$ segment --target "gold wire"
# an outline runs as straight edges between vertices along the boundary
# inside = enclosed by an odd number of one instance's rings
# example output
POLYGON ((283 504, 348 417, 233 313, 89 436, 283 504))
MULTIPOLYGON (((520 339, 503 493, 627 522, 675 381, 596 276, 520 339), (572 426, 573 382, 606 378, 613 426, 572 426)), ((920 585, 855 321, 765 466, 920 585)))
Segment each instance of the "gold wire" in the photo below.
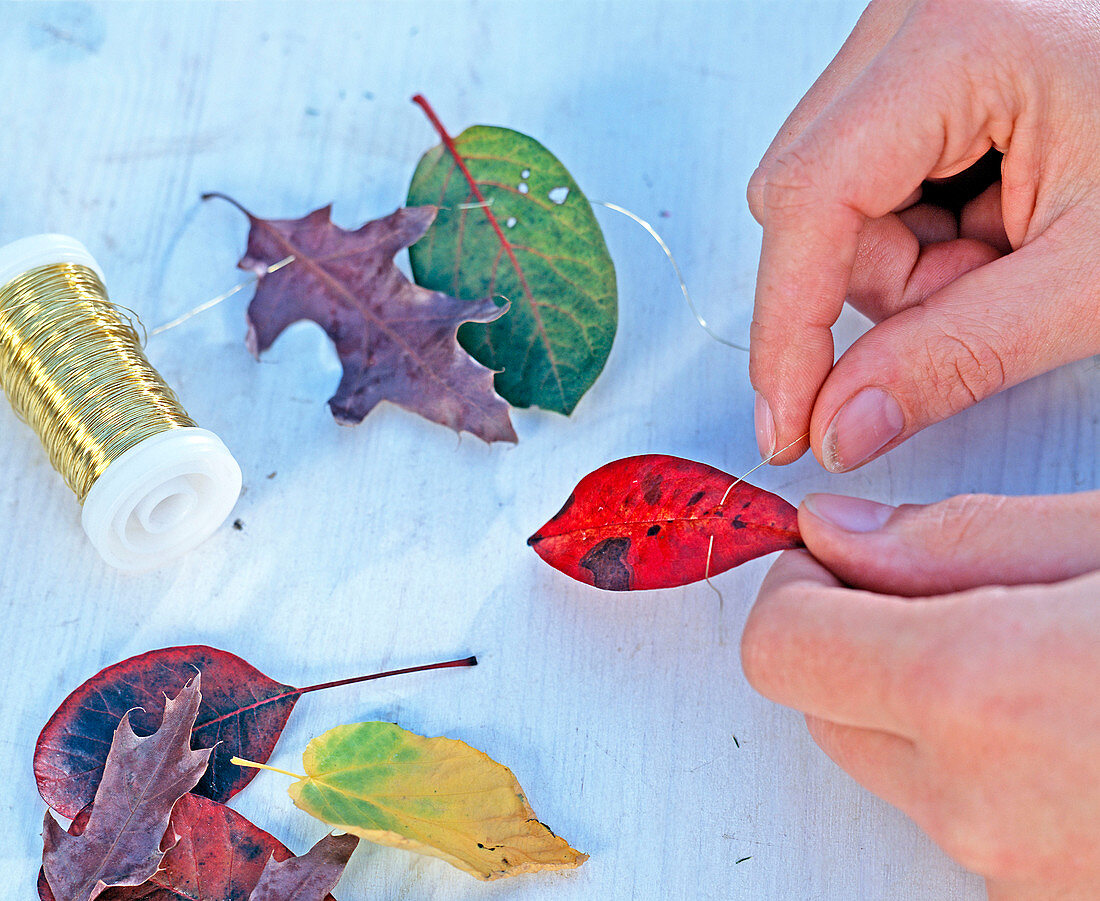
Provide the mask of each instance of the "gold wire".
POLYGON ((123 317, 109 299, 103 283, 91 268, 72 264, 41 266, 0 287, 0 385, 17 413, 38 434, 54 466, 82 503, 91 487, 111 463, 142 440, 168 430, 195 425, 165 382, 147 361, 132 321, 123 317))

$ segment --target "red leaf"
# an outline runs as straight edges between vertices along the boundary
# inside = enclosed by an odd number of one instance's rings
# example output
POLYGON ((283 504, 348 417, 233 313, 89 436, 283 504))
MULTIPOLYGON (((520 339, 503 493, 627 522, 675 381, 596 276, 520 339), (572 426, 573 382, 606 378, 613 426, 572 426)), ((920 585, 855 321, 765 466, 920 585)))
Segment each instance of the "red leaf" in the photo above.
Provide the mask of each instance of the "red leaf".
POLYGON ((273 860, 268 863, 248 901, 321 901, 331 889, 335 887, 359 841, 357 836, 349 834, 340 835, 330 834, 318 841, 306 854, 280 862, 273 860))
POLYGON ((91 802, 99 783, 111 736, 127 711, 136 730, 147 734, 156 728, 163 714, 165 693, 174 693, 198 672, 202 672, 204 689, 191 744, 214 748, 209 768, 194 791, 223 802, 244 788, 257 772, 228 762, 235 755, 266 763, 294 706, 302 693, 426 669, 474 665, 474 658, 357 677, 298 689, 275 681, 232 653, 205 646, 182 646, 151 651, 114 664, 86 681, 68 696, 41 731, 34 754, 34 770, 40 793, 48 805, 63 815, 71 818, 91 802))
POLYGON ((546 562, 575 579, 607 590, 640 590, 680 586, 712 576, 754 558, 774 551, 803 546, 798 530, 796 509, 779 497, 705 464, 665 455, 642 455, 611 462, 583 478, 560 511, 527 541, 546 562))
POLYGON ((290 325, 305 318, 319 324, 334 343, 343 367, 343 378, 329 404, 335 418, 343 424, 358 423, 383 399, 458 431, 467 431, 486 441, 518 441, 509 418, 509 405, 493 391, 493 372, 475 361, 456 342, 457 329, 463 322, 492 322, 507 312, 489 297, 467 302, 412 284, 393 263, 393 255, 421 238, 436 217, 436 207, 401 208, 352 232, 339 228, 330 219, 331 206, 321 208, 298 220, 261 220, 224 195, 207 194, 229 200, 250 218, 248 249, 238 266, 247 270, 262 270, 292 255, 294 262, 260 278, 248 311, 250 350, 258 356, 290 325))
MULTIPOLYGON (((282 843, 225 805, 194 794, 186 794, 176 803, 162 847, 175 835, 179 839, 166 853, 159 869, 147 883, 137 887, 112 889, 109 895, 110 901, 247 901, 269 860, 284 861, 294 856, 282 843)), ((41 871, 38 886, 40 901, 56 901, 41 871)), ((81 813, 70 828, 70 833, 80 835, 87 815, 81 813)))
POLYGON ((152 876, 162 861, 161 846, 175 802, 196 784, 206 767, 210 750, 194 751, 190 748, 191 729, 200 705, 199 676, 195 676, 174 700, 165 700, 162 726, 152 735, 141 739, 131 730, 128 715, 124 715, 115 733, 86 825, 79 836, 65 832, 48 810, 45 816, 43 870, 56 901, 92 901, 112 886, 138 886, 152 876))

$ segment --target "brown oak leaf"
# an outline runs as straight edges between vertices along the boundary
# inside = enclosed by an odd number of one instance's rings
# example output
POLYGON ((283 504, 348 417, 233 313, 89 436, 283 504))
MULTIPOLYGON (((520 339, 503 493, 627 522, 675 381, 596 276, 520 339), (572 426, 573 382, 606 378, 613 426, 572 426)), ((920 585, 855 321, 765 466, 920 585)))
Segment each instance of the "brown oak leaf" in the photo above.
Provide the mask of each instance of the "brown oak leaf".
POLYGON ((111 887, 141 885, 155 873, 163 858, 161 847, 175 803, 198 782, 207 766, 210 750, 190 750, 191 733, 200 704, 200 678, 197 674, 173 700, 166 700, 161 729, 146 738, 135 735, 127 713, 116 729, 86 826, 79 836, 66 832, 48 810, 45 816, 43 870, 56 901, 92 901, 111 887))
POLYGON ((420 239, 437 216, 436 206, 400 208, 351 232, 332 224, 329 205, 296 220, 262 220, 223 194, 206 194, 229 200, 250 219, 247 249, 238 267, 262 273, 248 311, 248 348, 257 356, 269 348, 286 327, 297 321, 310 320, 320 325, 334 344, 344 371, 339 386, 329 404, 336 421, 348 425, 360 422, 380 401, 387 400, 457 431, 467 431, 487 442, 517 440, 509 416, 509 405, 493 391, 493 371, 476 362, 456 341, 457 328, 464 322, 490 323, 507 312, 489 297, 467 302, 414 284, 394 265, 393 255, 420 239), (269 273, 267 268, 289 257, 294 261, 269 273))
POLYGON ((270 859, 263 870, 258 883, 249 896, 249 901, 322 901, 338 882, 359 841, 357 836, 346 834, 342 835, 330 834, 318 841, 306 854, 281 861, 270 859))

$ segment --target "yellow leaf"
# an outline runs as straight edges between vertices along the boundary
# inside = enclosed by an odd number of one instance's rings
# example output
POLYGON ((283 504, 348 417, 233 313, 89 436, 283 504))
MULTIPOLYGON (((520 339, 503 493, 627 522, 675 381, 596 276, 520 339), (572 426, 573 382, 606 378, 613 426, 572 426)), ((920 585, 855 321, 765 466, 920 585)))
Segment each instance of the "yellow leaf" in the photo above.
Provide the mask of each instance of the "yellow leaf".
POLYGON ((588 859, 538 821, 512 771, 459 740, 419 736, 390 723, 372 722, 337 727, 310 741, 302 758, 307 775, 288 788, 296 806, 339 829, 376 842, 439 857, 481 879, 488 880, 546 869, 575 868, 588 859))

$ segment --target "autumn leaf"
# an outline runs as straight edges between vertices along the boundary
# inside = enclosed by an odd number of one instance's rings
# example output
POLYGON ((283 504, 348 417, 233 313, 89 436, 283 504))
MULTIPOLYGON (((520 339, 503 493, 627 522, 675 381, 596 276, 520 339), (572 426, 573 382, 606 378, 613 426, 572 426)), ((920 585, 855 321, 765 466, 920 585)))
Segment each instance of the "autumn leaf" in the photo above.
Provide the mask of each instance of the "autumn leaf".
MULTIPOLYGON (((189 792, 175 804, 162 847, 166 852, 156 873, 141 886, 113 888, 108 894, 110 901, 247 901, 270 860, 283 861, 294 857, 282 843, 226 805, 189 792)), ((44 873, 40 873, 38 887, 40 901, 56 901, 45 879, 44 873)), ((79 835, 86 824, 86 815, 83 811, 70 826, 70 833, 79 835)))
POLYGON ((307 773, 288 789, 296 806, 333 826, 375 842, 435 856, 485 881, 547 869, 575 868, 588 859, 538 821, 512 771, 459 740, 422 737, 388 722, 368 722, 334 728, 309 742, 302 759, 307 773))
POLYGON ((249 901, 322 901, 338 882, 359 841, 355 835, 338 835, 330 834, 317 842, 306 854, 283 861, 270 860, 264 870, 257 885, 249 897, 249 901))
POLYGON ((125 714, 115 733, 86 826, 80 836, 67 833, 47 810, 45 818, 43 870, 56 901, 92 901, 112 886, 137 886, 151 877, 162 861, 161 845, 175 802, 197 783, 207 765, 210 750, 192 751, 189 740, 200 702, 199 676, 195 676, 173 700, 165 700, 163 721, 159 730, 145 739, 135 735, 125 714))
POLYGON ((146 735, 156 729, 163 715, 165 693, 175 693, 199 671, 203 679, 202 699, 192 737, 192 746, 214 747, 211 764, 194 791, 220 801, 228 800, 252 780, 255 772, 229 763, 234 754, 264 762, 269 758, 295 704, 303 694, 349 684, 431 669, 476 665, 475 657, 366 675, 299 688, 274 681, 235 654, 207 646, 179 646, 146 652, 112 665, 85 681, 65 699, 41 732, 34 752, 34 771, 41 796, 49 806, 66 817, 75 817, 94 797, 112 736, 126 712, 135 730, 146 735))
POLYGON ((703 463, 665 455, 641 455, 611 462, 582 478, 559 512, 527 541, 547 563, 575 579, 607 590, 640 590, 681 586, 720 573, 748 560, 778 550, 803 546, 797 524, 797 510, 783 499, 703 463))
POLYGON ((329 205, 297 220, 261 220, 223 194, 205 194, 229 200, 250 219, 248 246, 239 268, 262 272, 248 310, 248 347, 258 358, 291 323, 307 319, 319 324, 333 342, 344 371, 336 393, 328 402, 336 420, 344 424, 358 424, 380 401, 387 400, 457 431, 467 431, 488 442, 517 440, 506 403, 493 391, 493 373, 470 357, 457 343, 456 332, 462 322, 491 322, 505 313, 489 296, 470 303, 412 284, 393 263, 393 256, 423 235, 437 215, 434 207, 403 208, 350 232, 332 224, 329 205), (294 262, 269 273, 265 270, 292 255, 294 262))
POLYGON ((608 359, 617 326, 617 292, 614 266, 588 200, 565 167, 542 145, 527 135, 505 128, 474 126, 452 139, 422 95, 412 98, 424 109, 443 142, 423 156, 414 174, 407 198, 408 205, 435 204, 441 211, 424 238, 409 249, 413 276, 419 285, 471 300, 489 295, 503 295, 511 304, 508 313, 490 324, 468 324, 459 329, 459 342, 479 361, 497 372, 496 391, 516 407, 536 406, 568 414, 594 382, 608 359))

